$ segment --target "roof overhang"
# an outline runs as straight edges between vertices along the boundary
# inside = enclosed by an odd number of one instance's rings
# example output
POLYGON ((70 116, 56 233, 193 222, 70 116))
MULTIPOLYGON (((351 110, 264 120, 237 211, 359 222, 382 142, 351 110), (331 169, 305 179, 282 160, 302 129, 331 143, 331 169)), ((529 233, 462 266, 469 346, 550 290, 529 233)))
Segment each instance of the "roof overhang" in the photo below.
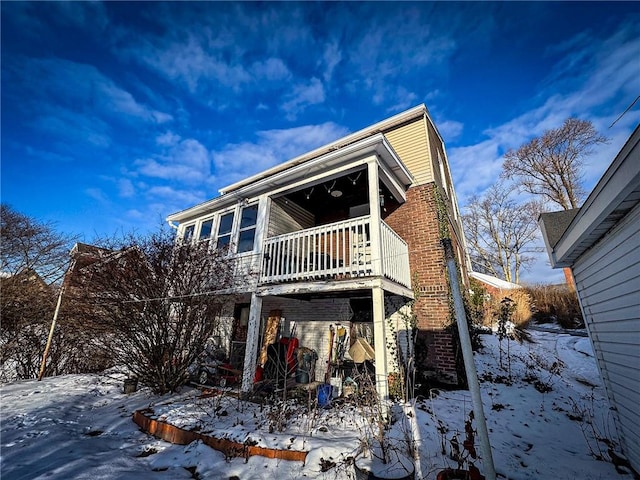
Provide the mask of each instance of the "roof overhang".
MULTIPOLYGON (((539 221, 550 259, 552 268, 571 267, 580 256, 597 242, 608 232, 633 208, 640 202, 640 127, 638 125, 583 205, 569 221, 561 236, 557 232, 558 227, 563 221, 559 216, 568 212, 556 212, 541 215, 539 221)), ((569 217, 565 217, 565 224, 569 217)))
POLYGON ((227 194, 233 191, 237 190, 266 176, 270 176, 323 155, 329 152, 343 148, 348 145, 354 143, 371 136, 388 130, 394 127, 428 114, 425 104, 421 104, 387 119, 351 134, 311 151, 250 177, 223 188, 218 191, 222 194, 227 194))
POLYGON ((408 170, 401 161, 383 134, 377 133, 341 147, 336 147, 314 157, 310 153, 308 158, 303 161, 298 158, 254 176, 244 181, 222 190, 223 194, 216 198, 182 211, 167 216, 167 222, 181 222, 222 208, 248 198, 254 198, 266 192, 278 190, 306 179, 324 173, 331 174, 331 172, 374 155, 379 159, 382 173, 389 177, 387 184, 398 183, 406 188, 413 183, 414 179, 408 170))

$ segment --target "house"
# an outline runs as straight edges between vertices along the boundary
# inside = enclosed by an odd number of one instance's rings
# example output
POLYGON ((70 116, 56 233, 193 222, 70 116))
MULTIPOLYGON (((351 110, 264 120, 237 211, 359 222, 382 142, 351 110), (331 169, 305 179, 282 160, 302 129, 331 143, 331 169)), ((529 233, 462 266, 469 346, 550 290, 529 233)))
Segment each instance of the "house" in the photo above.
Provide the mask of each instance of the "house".
POLYGON ((487 293, 493 297, 500 299, 507 295, 508 297, 510 291, 521 288, 520 285, 510 282, 501 279, 487 274, 471 271, 473 272, 469 272, 469 277, 476 280, 486 289, 487 293))
POLYGON ((251 389, 257 365, 263 364, 265 345, 274 340, 273 324, 278 324, 280 336, 288 338, 294 328, 297 343, 317 353, 316 379, 330 378, 349 358, 348 349, 359 337, 373 348, 378 392, 385 397, 388 392, 387 378, 410 353, 406 339, 412 328, 408 321, 413 300, 418 332, 418 374, 452 384, 459 382, 452 334, 445 327, 451 323, 450 298, 441 239, 451 237, 464 283, 467 278, 467 258, 460 217, 449 168, 444 143, 424 104, 413 108, 222 189, 218 197, 166 217, 183 241, 207 241, 215 248, 226 247, 237 257, 238 279, 237 292, 244 293, 230 320, 234 325, 229 352, 243 351, 243 391, 251 389), (349 340, 342 354, 329 354, 331 342, 345 341, 349 340))
POLYGON ((581 309, 613 413, 622 449, 634 470, 640 472, 640 352, 640 127, 637 127, 597 184, 581 208, 565 212, 544 213, 540 217, 539 222, 553 268, 570 268, 574 278, 581 309))

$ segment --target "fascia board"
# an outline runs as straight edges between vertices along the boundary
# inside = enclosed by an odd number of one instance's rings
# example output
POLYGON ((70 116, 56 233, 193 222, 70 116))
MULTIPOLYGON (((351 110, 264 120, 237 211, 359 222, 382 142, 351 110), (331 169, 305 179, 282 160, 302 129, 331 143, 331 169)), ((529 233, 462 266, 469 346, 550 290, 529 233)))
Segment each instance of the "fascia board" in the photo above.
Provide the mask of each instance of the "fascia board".
POLYGON ((640 183, 640 148, 638 144, 640 140, 640 125, 632 134, 587 199, 574 219, 554 247, 552 262, 555 261, 555 266, 560 267, 572 266, 568 259, 581 244, 631 193, 640 183))

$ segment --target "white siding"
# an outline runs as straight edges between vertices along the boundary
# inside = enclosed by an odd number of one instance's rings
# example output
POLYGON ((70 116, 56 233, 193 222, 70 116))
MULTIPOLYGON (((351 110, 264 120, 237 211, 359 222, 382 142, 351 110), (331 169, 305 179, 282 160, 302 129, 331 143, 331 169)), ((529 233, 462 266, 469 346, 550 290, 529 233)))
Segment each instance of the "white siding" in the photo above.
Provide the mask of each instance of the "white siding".
POLYGON ((271 237, 312 227, 315 225, 315 219, 313 215, 303 208, 292 202, 285 203, 284 199, 280 198, 275 198, 271 204, 271 210, 269 218, 269 224, 267 233, 267 237, 271 237))
POLYGON ((636 470, 640 472, 640 408, 640 312, 640 205, 638 205, 610 232, 576 262, 573 269, 582 309, 601 373, 614 414, 623 450, 636 470))
POLYGON ((309 301, 290 299, 279 297, 266 297, 263 302, 262 317, 266 318, 270 310, 277 309, 282 310, 282 316, 290 322, 296 321, 296 331, 295 335, 299 340, 299 345, 316 351, 318 358, 316 365, 315 381, 324 381, 329 351, 329 326, 338 324, 349 325, 351 314, 348 299, 316 299, 309 301))

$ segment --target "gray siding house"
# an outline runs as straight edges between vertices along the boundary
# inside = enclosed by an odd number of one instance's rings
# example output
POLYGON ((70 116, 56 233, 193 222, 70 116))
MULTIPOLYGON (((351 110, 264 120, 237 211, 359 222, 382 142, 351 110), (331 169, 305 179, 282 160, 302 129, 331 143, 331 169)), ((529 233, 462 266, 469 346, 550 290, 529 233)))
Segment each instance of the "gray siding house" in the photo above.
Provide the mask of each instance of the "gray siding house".
POLYGON ((541 214, 540 225, 553 268, 569 267, 573 274, 581 308, 614 416, 622 450, 636 473, 640 471, 640 166, 640 127, 637 127, 589 196, 582 207, 571 211, 541 214))

